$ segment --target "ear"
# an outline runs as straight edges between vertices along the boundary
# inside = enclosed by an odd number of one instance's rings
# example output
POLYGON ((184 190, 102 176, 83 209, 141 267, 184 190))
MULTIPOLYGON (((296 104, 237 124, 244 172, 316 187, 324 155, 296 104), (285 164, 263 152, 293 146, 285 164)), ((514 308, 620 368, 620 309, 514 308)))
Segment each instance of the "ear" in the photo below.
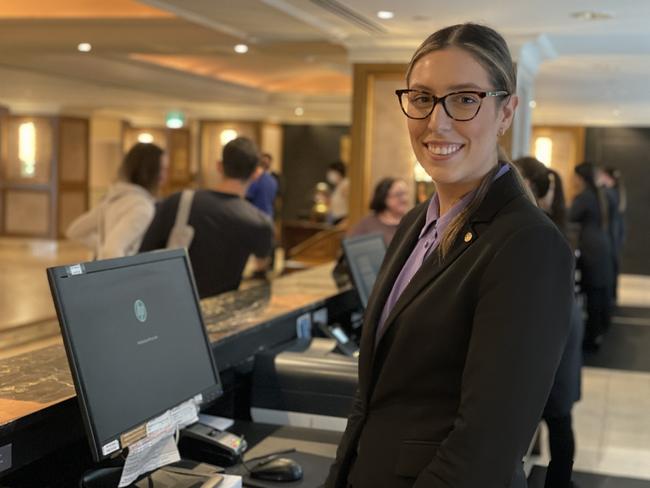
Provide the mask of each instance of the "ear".
POLYGON ((499 114, 500 118, 499 123, 499 128, 505 133, 510 127, 512 123, 514 117, 515 111, 519 103, 519 97, 515 94, 510 95, 500 108, 499 114))
POLYGON ((217 173, 223 176, 224 173, 223 168, 223 161, 221 160, 217 160, 216 169, 217 169, 217 173))

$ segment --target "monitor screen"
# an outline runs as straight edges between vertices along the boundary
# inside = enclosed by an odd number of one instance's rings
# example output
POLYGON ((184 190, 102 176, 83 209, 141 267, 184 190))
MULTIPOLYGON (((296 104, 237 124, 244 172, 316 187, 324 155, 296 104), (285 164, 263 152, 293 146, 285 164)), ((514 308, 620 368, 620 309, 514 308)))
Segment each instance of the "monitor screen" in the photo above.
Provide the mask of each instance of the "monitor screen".
POLYGON ((370 294, 374 285, 386 251, 386 248, 382 234, 370 234, 361 236, 343 239, 343 248, 352 276, 352 280, 357 291, 363 307, 366 308, 370 294))
POLYGON ((222 393, 218 373, 212 357, 208 338, 203 323, 189 262, 183 249, 47 269, 48 275, 81 408, 96 459, 105 458, 101 446, 112 445, 123 434, 200 393, 207 402, 222 393))

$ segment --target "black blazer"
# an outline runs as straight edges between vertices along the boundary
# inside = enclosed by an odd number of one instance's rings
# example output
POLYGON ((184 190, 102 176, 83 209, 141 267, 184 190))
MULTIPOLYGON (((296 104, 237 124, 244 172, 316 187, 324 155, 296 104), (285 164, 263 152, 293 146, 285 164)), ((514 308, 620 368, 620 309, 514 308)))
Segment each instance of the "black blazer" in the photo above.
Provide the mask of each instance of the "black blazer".
POLYGON ((382 309, 398 274, 415 245, 426 217, 427 203, 419 205, 404 218, 388 250, 368 304, 359 358, 359 389, 349 421, 325 487, 345 488, 350 484, 355 488, 459 488, 526 487, 521 462, 541 416, 568 334, 573 293, 573 257, 568 245, 553 223, 527 199, 511 170, 493 183, 486 196, 446 258, 440 263, 435 253, 425 260, 387 318, 384 334, 375 349, 374 338, 382 309))
POLYGON ((608 231, 602 226, 602 218, 599 203, 599 197, 594 190, 587 188, 575 197, 569 211, 569 220, 580 224, 580 232, 578 248, 580 252, 580 257, 578 261, 578 265, 581 271, 581 284, 586 287, 609 287, 613 279, 613 257, 608 231))

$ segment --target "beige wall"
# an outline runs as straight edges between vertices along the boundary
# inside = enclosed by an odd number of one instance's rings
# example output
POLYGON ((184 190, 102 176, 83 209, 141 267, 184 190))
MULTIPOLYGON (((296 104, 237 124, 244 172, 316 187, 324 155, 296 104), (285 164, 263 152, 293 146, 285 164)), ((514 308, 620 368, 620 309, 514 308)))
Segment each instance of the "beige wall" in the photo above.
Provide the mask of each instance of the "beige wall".
POLYGON ((552 143, 552 147, 550 167, 559 173, 563 181, 563 186, 565 193, 565 197, 569 203, 575 195, 574 170, 575 166, 584 160, 585 142, 585 128, 581 127, 559 126, 533 126, 530 148, 530 154, 535 157, 535 143, 538 137, 547 137, 551 139, 552 143))
POLYGON ((111 183, 115 181, 122 157, 122 121, 116 118, 98 117, 91 117, 90 122, 90 177, 89 181, 90 207, 94 206, 103 197, 111 183))
POLYGON ((261 127, 261 132, 260 151, 262 152, 271 154, 273 160, 271 169, 276 172, 281 173, 283 164, 282 157, 283 142, 282 129, 281 125, 276 124, 264 123, 261 127))
MULTIPOLYGON (((369 148, 370 168, 370 189, 371 193, 378 181, 386 177, 397 177, 403 179, 407 182, 411 195, 412 202, 414 195, 414 167, 416 159, 411 146, 407 128, 406 119, 398 105, 394 91, 404 86, 403 76, 391 74, 389 75, 380 75, 372 77, 371 104, 372 108, 371 123, 371 143, 369 148)), ((366 208, 369 202, 365 202, 366 208)))

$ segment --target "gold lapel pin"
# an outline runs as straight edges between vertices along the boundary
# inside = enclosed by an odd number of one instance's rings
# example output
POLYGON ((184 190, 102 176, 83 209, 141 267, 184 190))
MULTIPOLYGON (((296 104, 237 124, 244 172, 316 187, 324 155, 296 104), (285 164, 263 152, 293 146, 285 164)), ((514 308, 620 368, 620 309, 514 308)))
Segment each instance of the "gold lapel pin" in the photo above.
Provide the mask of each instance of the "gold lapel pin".
POLYGON ((471 232, 467 232, 464 237, 464 242, 467 243, 471 241, 473 237, 473 234, 471 232))

